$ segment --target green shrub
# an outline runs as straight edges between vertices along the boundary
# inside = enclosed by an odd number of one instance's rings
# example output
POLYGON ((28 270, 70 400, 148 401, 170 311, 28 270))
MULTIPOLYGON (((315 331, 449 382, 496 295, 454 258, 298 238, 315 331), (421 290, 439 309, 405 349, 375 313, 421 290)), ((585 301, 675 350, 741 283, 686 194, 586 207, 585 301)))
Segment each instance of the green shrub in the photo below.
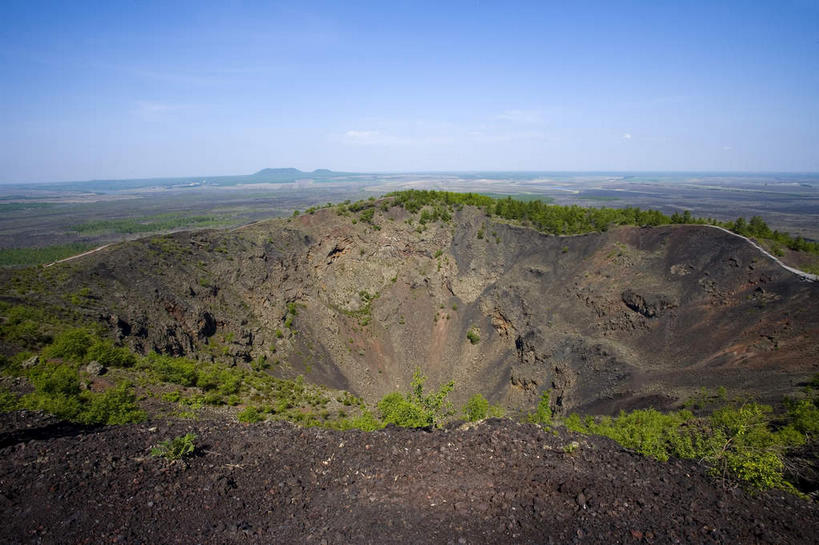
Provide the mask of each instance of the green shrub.
POLYGON ((181 393, 178 389, 174 391, 168 392, 162 395, 162 400, 174 403, 179 402, 181 398, 181 393))
POLYGON ((115 425, 143 421, 146 415, 138 406, 131 384, 123 383, 103 393, 97 393, 81 390, 78 371, 75 365, 44 362, 27 371, 27 377, 36 390, 19 400, 23 407, 34 410, 41 410, 66 420, 88 424, 100 424, 115 425))
POLYGON ((0 389, 0 413, 4 413, 14 411, 20 408, 21 406, 18 396, 4 389, 0 389))
POLYGON ((714 467, 716 472, 731 473, 755 489, 764 489, 783 486, 785 482, 782 474, 784 467, 782 457, 785 447, 777 436, 769 427, 771 407, 751 402, 736 407, 730 406, 715 411, 709 419, 712 427, 710 441, 711 452, 706 458, 714 467))
POLYGON ((97 340, 91 345, 86 354, 85 359, 89 361, 94 360, 107 367, 132 367, 136 362, 136 357, 128 348, 114 346, 113 342, 109 340, 97 340))
POLYGON ((226 368, 215 365, 210 365, 196 371, 195 385, 206 391, 216 390, 222 395, 230 395, 238 393, 242 383, 243 379, 241 371, 230 368, 226 368))
POLYGON ((237 414, 237 418, 240 422, 251 423, 257 422, 263 420, 263 416, 256 407, 251 406, 244 409, 237 414))
MULTIPOLYGON (((385 195, 393 198, 394 204, 414 213, 429 205, 436 210, 431 217, 428 212, 425 218, 433 219, 436 212, 454 206, 459 209, 466 205, 480 207, 489 216, 496 216, 532 227, 542 232, 553 234, 576 234, 597 231, 605 231, 612 225, 627 225, 650 226, 673 224, 707 224, 718 225, 743 235, 756 237, 778 243, 794 250, 819 253, 819 243, 807 241, 801 237, 793 237, 789 234, 771 230, 761 217, 755 216, 750 221, 740 218, 733 222, 721 222, 708 218, 695 218, 688 210, 681 214, 676 212, 670 217, 656 210, 644 210, 633 207, 618 208, 596 207, 585 208, 574 205, 566 206, 552 205, 545 198, 536 200, 504 198, 498 199, 475 193, 456 193, 440 191, 408 190, 385 195)), ((484 238, 484 226, 476 232, 479 239, 484 238)))
POLYGON ((712 413, 710 417, 696 417, 688 410, 662 413, 653 409, 636 410, 629 413, 622 412, 615 418, 605 417, 597 418, 587 417, 584 422, 576 413, 566 418, 565 425, 569 430, 609 437, 626 447, 663 461, 672 456, 691 459, 701 459, 711 466, 713 473, 722 477, 736 479, 753 489, 783 488, 793 489, 783 478, 784 463, 783 457, 787 448, 805 443, 805 436, 798 426, 810 427, 811 417, 807 417, 808 424, 798 424, 801 408, 806 407, 808 416, 811 408, 800 404, 791 417, 794 421, 776 431, 772 427, 771 407, 751 402, 736 405, 728 405, 712 413))
POLYGON ((196 363, 191 360, 152 353, 145 358, 145 362, 150 372, 157 380, 177 384, 184 386, 193 386, 197 384, 198 374, 196 368, 196 363))
POLYGON ((465 418, 470 422, 474 422, 486 418, 489 410, 489 402, 479 393, 477 393, 468 400, 463 410, 465 418))
POLYGON ((466 335, 471 344, 477 344, 480 340, 480 336, 478 331, 477 328, 473 327, 468 330, 466 335))
POLYGON ((151 456, 160 456, 172 461, 179 460, 193 455, 196 449, 195 442, 197 436, 191 432, 183 436, 178 436, 172 439, 161 442, 151 449, 151 456))
POLYGON ((203 397, 203 403, 207 405, 216 405, 216 406, 225 404, 223 397, 219 392, 215 391, 211 391, 206 393, 203 397))
POLYGON ((35 366, 28 371, 27 376, 37 392, 52 395, 59 395, 74 396, 80 393, 80 385, 78 372, 76 367, 72 365, 53 362, 44 362, 35 366))
POLYGON ((374 417, 370 411, 364 410, 360 415, 348 421, 351 429, 357 429, 365 431, 374 431, 383 428, 384 424, 374 417))
POLYGON ((817 406, 818 397, 813 400, 806 399, 796 400, 786 400, 787 413, 792 426, 796 430, 810 437, 815 438, 819 437, 819 406, 817 406))
POLYGON ((450 382, 441 386, 438 392, 426 396, 422 387, 427 378, 421 374, 420 370, 416 370, 411 385, 411 391, 405 396, 397 392, 386 395, 378 404, 384 423, 406 427, 439 427, 445 419, 455 413, 450 402, 446 398, 454 387, 454 382, 450 382))
POLYGON ((5 321, 0 320, 0 336, 8 342, 15 345, 33 348, 49 340, 48 335, 43 332, 42 325, 46 320, 43 312, 38 309, 21 305, 7 307, 4 313, 5 321))
POLYGON ((501 418, 505 416, 506 410, 502 406, 498 405, 490 405, 487 414, 487 418, 501 418))
POLYGON ((136 397, 130 384, 122 383, 117 386, 103 393, 94 393, 84 392, 83 396, 88 400, 81 415, 82 422, 89 424, 119 425, 144 421, 147 413, 140 409, 136 402, 136 397))
POLYGON ((668 460, 670 455, 686 458, 696 457, 697 452, 703 454, 701 443, 695 440, 695 435, 689 435, 683 425, 693 420, 693 414, 686 410, 669 413, 662 413, 654 409, 642 409, 629 413, 621 412, 616 418, 602 417, 596 420, 588 418, 583 426, 576 414, 571 416, 566 420, 566 426, 574 431, 606 436, 626 447, 663 461, 668 460))
POLYGON ((61 358, 69 361, 80 362, 84 360, 89 349, 94 341, 93 335, 86 328, 73 328, 64 331, 57 335, 51 345, 45 348, 43 352, 44 357, 49 358, 61 358))
POLYGON ((550 426, 552 422, 552 411, 550 405, 550 391, 546 391, 542 394, 536 409, 535 413, 529 413, 528 418, 529 422, 543 426, 550 426))
POLYGON ((388 424, 394 424, 403 427, 425 427, 431 425, 430 415, 421 407, 409 401, 400 392, 394 392, 383 397, 378 406, 383 421, 388 424))
POLYGON ((266 355, 259 355, 251 364, 251 368, 255 371, 259 372, 270 368, 270 364, 268 360, 266 355))
POLYGON ((81 421, 81 416, 83 409, 83 402, 81 398, 75 395, 55 394, 46 394, 42 392, 36 392, 25 395, 21 400, 21 405, 25 408, 31 410, 40 410, 51 414, 61 419, 76 422, 81 421))
POLYGON ((359 217, 362 222, 371 223, 373 219, 375 210, 373 208, 369 208, 364 210, 360 213, 359 217))

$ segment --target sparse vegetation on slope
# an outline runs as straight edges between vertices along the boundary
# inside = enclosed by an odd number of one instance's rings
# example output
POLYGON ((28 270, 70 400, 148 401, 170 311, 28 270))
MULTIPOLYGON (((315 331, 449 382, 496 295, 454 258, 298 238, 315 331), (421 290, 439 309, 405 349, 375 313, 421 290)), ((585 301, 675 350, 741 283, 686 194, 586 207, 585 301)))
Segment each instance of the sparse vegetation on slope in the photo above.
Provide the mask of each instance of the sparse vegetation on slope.
MULTIPOLYGON (((305 384, 300 376, 295 380, 276 378, 260 369, 232 367, 219 363, 207 363, 152 352, 143 357, 102 337, 92 327, 67 327, 61 322, 50 322, 48 328, 57 332, 50 344, 42 345, 49 338, 38 334, 31 342, 25 337, 29 347, 42 351, 39 356, 30 351, 22 351, 12 358, 2 357, 3 374, 24 378, 33 388, 33 392, 22 395, 3 390, 1 409, 5 411, 23 408, 46 411, 68 421, 89 424, 120 424, 142 421, 148 416, 139 406, 137 392, 142 398, 157 397, 178 407, 178 415, 193 417, 205 406, 217 407, 251 404, 236 415, 241 421, 256 421, 268 418, 283 419, 306 425, 347 429, 352 428, 377 429, 381 424, 374 420, 361 400, 345 392, 338 402, 332 401, 330 392, 319 386, 305 384), (91 366, 96 374, 111 369, 101 385, 105 391, 92 391, 89 386, 96 380, 91 366), (353 413, 350 417, 328 410, 331 405, 345 406, 353 413), (176 390, 167 391, 169 386, 178 386, 176 390)), ((23 321, 15 319, 13 324, 6 323, 6 330, 14 333, 11 338, 20 339, 19 326, 23 321), (8 330, 9 324, 19 328, 8 330)), ((31 316, 17 307, 6 307, 4 311, 12 316, 31 316)))
POLYGON ((615 417, 587 417, 583 419, 576 414, 571 415, 564 421, 567 428, 576 432, 606 436, 645 455, 664 461, 671 457, 700 460, 709 465, 716 476, 736 480, 756 490, 775 488, 794 490, 794 486, 785 479, 787 450, 809 443, 816 444, 819 435, 819 391, 807 386, 804 397, 786 400, 787 413, 779 416, 774 415, 771 407, 751 401, 737 401, 728 403, 712 412, 709 416, 696 416, 687 409, 663 413, 653 409, 644 409, 621 413, 615 417))

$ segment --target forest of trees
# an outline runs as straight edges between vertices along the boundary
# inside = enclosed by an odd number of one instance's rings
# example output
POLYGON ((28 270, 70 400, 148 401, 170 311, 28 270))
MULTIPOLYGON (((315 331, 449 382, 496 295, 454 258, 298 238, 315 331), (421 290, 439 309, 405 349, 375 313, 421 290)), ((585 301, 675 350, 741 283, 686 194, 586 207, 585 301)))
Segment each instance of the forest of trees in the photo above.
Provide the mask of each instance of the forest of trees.
POLYGON ((394 198, 394 203, 413 213, 421 211, 423 222, 440 220, 448 221, 452 210, 468 205, 480 207, 488 215, 516 221, 548 234, 567 235, 607 230, 611 226, 621 225, 654 226, 673 224, 707 224, 719 226, 741 235, 771 241, 797 251, 804 251, 819 254, 819 244, 771 229, 761 217, 753 216, 750 220, 740 217, 733 221, 724 222, 711 218, 695 218, 689 210, 669 216, 657 210, 645 210, 634 207, 621 208, 568 206, 549 204, 539 200, 517 200, 510 197, 499 199, 476 193, 459 193, 429 190, 406 190, 392 193, 388 195, 394 198))

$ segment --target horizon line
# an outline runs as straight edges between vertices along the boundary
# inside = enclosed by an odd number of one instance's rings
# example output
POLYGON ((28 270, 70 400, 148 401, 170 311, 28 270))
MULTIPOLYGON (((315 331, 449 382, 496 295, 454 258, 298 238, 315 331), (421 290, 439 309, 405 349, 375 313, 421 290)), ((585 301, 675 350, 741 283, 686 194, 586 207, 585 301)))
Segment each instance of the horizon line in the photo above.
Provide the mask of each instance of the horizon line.
POLYGON ((564 169, 552 170, 528 169, 472 169, 424 170, 384 170, 380 171, 354 170, 336 170, 325 168, 319 168, 311 170, 303 170, 293 167, 266 167, 247 174, 184 175, 159 176, 116 178, 99 178, 26 181, 0 181, 0 185, 59 184, 103 182, 117 182, 163 180, 180 180, 194 178, 199 178, 205 180, 212 178, 252 176, 264 170, 297 170, 305 174, 312 174, 318 171, 323 171, 341 175, 355 175, 446 174, 604 174, 660 174, 671 175, 675 174, 750 175, 810 175, 819 176, 819 171, 792 170, 699 170, 695 169, 677 170, 577 170, 564 169))

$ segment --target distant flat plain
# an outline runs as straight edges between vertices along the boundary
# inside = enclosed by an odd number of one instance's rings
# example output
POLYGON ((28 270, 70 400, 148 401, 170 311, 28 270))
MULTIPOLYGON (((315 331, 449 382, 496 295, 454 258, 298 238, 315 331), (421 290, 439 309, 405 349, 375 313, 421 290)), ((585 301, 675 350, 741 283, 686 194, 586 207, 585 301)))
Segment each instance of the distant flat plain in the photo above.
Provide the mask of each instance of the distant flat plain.
POLYGON ((484 193, 496 197, 508 195, 528 200, 538 199, 564 205, 655 208, 667 214, 688 209, 696 216, 726 220, 761 215, 771 228, 814 240, 819 239, 819 174, 771 173, 475 172, 371 173, 346 173, 321 170, 306 173, 293 169, 266 169, 250 175, 124 180, 104 180, 0 185, 0 250, 15 248, 50 248, 66 245, 66 255, 78 249, 173 230, 236 226, 332 202, 360 199, 408 188, 484 193))

